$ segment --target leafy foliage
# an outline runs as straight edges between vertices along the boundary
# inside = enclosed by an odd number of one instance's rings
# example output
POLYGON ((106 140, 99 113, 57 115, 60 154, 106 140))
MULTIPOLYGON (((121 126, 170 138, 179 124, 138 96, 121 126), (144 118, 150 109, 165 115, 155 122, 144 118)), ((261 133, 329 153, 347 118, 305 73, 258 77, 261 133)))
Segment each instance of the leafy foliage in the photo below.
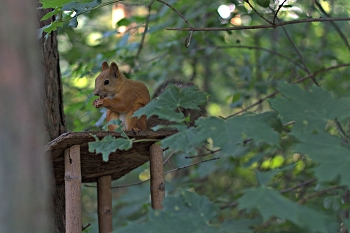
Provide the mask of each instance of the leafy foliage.
MULTIPOLYGON (((349 17, 349 3, 345 1, 283 1, 257 0, 227 2, 223 1, 163 1, 175 8, 177 12, 160 1, 126 1, 123 6, 115 4, 111 8, 109 2, 89 1, 53 1, 41 0, 44 7, 54 8, 46 17, 56 16, 44 30, 49 33, 59 27, 60 54, 65 95, 65 111, 69 129, 79 131, 100 129, 104 114, 91 107, 94 78, 104 60, 117 61, 128 77, 144 81, 152 91, 167 78, 176 78, 194 82, 207 94, 191 89, 170 88, 134 115, 156 115, 172 122, 178 133, 161 141, 163 148, 170 148, 165 152, 169 157, 170 151, 176 151, 165 165, 165 170, 171 170, 194 164, 183 170, 166 174, 167 197, 164 202, 164 211, 150 211, 147 185, 120 189, 115 193, 115 230, 125 232, 145 231, 152 226, 162 232, 175 230, 208 232, 337 232, 338 226, 349 227, 349 221, 346 217, 349 210, 348 190, 349 144, 349 46, 348 42, 350 27, 345 18, 349 17), (207 116, 197 120, 194 127, 188 128, 180 107, 195 108, 207 100, 207 116), (329 18, 344 18, 343 21, 288 24, 274 28, 271 23, 285 23, 293 20, 312 19, 324 20, 329 18), (171 31, 166 28, 185 28, 190 25, 194 28, 205 28, 205 31, 171 31), (117 10, 122 10, 126 15, 111 22, 109 15, 117 10), (256 28, 252 30, 243 28, 269 24, 272 29, 256 28), (209 199, 181 191, 185 189, 193 190, 209 199), (218 10, 221 4, 228 11, 224 18, 218 10), (220 156, 219 160, 199 163, 214 156, 220 156), (235 30, 212 31, 213 28, 234 28, 235 30), (317 87, 310 78, 314 78, 321 87, 317 87), (281 92, 276 97, 275 91, 281 92)), ((132 142, 124 136, 119 143, 98 141, 91 145, 107 160, 109 152, 118 148, 127 148, 132 142)), ((115 182, 116 185, 148 179, 147 164, 115 182)), ((93 202, 87 200, 84 221, 95 222, 93 202)), ((85 200, 92 194, 86 191, 85 200)))
POLYGON ((164 199, 164 210, 160 211, 150 211, 148 215, 148 221, 143 224, 131 224, 122 230, 123 233, 143 231, 148 232, 170 232, 168 233, 177 232, 211 232, 215 231, 220 232, 227 232, 225 231, 220 231, 218 227, 209 223, 215 216, 219 209, 209 201, 207 197, 198 195, 194 193, 186 191, 181 191, 178 197, 171 196, 164 199))
POLYGON ((118 149, 119 150, 127 150, 131 148, 132 146, 132 140, 131 140, 127 138, 115 138, 112 136, 107 136, 100 140, 95 135, 91 135, 95 137, 95 142, 89 142, 89 152, 96 152, 96 155, 97 154, 101 153, 102 155, 103 161, 107 162, 109 157, 110 153, 114 152, 118 149))
POLYGON ((198 87, 194 86, 185 88, 179 88, 172 84, 170 84, 167 88, 161 95, 154 99, 148 104, 144 107, 135 112, 134 115, 139 117, 145 114, 148 118, 152 115, 156 115, 163 119, 168 120, 172 122, 181 123, 184 121, 184 116, 181 111, 180 107, 190 109, 198 109, 206 103, 206 94, 200 91, 197 91, 198 87), (179 112, 174 112, 174 110, 179 110, 179 112))

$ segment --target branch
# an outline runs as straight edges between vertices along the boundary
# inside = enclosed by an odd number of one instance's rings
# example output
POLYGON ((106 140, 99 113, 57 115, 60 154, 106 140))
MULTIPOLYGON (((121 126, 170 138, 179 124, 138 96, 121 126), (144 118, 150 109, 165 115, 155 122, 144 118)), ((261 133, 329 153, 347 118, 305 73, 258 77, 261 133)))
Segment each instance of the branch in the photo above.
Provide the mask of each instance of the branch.
POLYGON ((170 158, 175 154, 175 150, 173 151, 172 151, 168 157, 164 160, 163 165, 165 165, 170 158))
POLYGON ((339 69, 338 68, 350 66, 350 63, 343 63, 345 64, 341 64, 339 65, 333 66, 323 69, 317 71, 311 74, 296 81, 292 82, 292 84, 299 83, 305 80, 315 76, 322 73, 335 69, 339 69))
POLYGON ((269 20, 267 19, 254 8, 249 1, 250 0, 244 0, 253 10, 254 11, 263 19, 267 22, 272 25, 273 23, 269 20))
POLYGON ((207 153, 195 156, 185 156, 186 159, 193 158, 205 157, 206 156, 211 155, 220 151, 221 151, 221 149, 215 150, 214 151, 207 149, 208 150, 211 152, 207 153))
POLYGON ((304 66, 300 64, 296 61, 282 54, 272 50, 266 48, 255 46, 234 45, 233 45, 229 45, 231 46, 209 46, 201 48, 199 48, 191 50, 192 51, 204 50, 209 48, 218 49, 238 48, 247 49, 253 49, 262 50, 268 52, 272 54, 283 58, 291 62, 306 72, 307 72, 304 67, 304 66))
POLYGON ((146 34, 147 34, 149 22, 150 20, 151 10, 152 4, 153 4, 155 0, 152 0, 147 7, 148 7, 148 13, 145 24, 144 31, 142 35, 141 42, 140 40, 140 45, 134 59, 134 61, 136 61, 140 55, 141 51, 143 47, 144 42, 146 34))
POLYGON ((82 226, 82 231, 86 230, 87 228, 91 226, 91 224, 89 222, 86 226, 82 226))
POLYGON ((313 183, 317 181, 316 177, 315 179, 314 177, 313 179, 311 179, 307 181, 300 183, 292 187, 282 190, 280 190, 280 192, 281 194, 289 192, 301 187, 306 186, 313 183))
MULTIPOLYGON (((170 8, 182 18, 189 27, 190 28, 192 29, 193 28, 190 24, 189 22, 179 11, 169 4, 161 0, 156 0, 159 2, 169 7, 170 8)), ((189 30, 190 32, 190 36, 185 38, 185 47, 188 48, 191 42, 191 41, 193 34, 194 31, 193 30, 189 30)))
MULTIPOLYGON (((294 190, 300 187, 308 185, 313 183, 318 180, 314 178, 312 179, 311 179, 307 181, 300 183, 292 187, 282 190, 280 190, 280 192, 281 194, 289 192, 294 190)), ((233 202, 232 202, 225 205, 221 206, 220 207, 221 210, 227 208, 231 207, 235 207, 239 204, 238 203, 237 201, 233 202)))
POLYGON ((283 4, 280 4, 276 12, 275 12, 272 24, 275 25, 276 25, 275 22, 275 21, 277 17, 277 15, 280 10, 283 6, 284 4, 287 0, 285 0, 281 3, 283 4))
POLYGON ((166 174, 176 171, 180 170, 193 166, 197 165, 201 163, 207 162, 215 160, 220 159, 220 157, 216 157, 211 159, 201 161, 191 164, 187 165, 174 169, 168 171, 163 174, 166 174))
MULTIPOLYGON (((163 174, 165 175, 172 172, 177 171, 193 166, 197 165, 201 163, 207 162, 219 159, 221 157, 216 157, 211 159, 205 160, 191 164, 176 168, 177 169, 173 169, 166 172, 163 174)), ((127 187, 141 184, 146 182, 150 180, 151 179, 148 179, 146 180, 134 183, 123 185, 116 186, 110 187, 114 189, 120 188, 124 188, 127 187)), ((97 186, 87 185, 83 185, 86 187, 95 187, 97 186)))
MULTIPOLYGON (((275 28, 287 25, 304 23, 315 22, 319 22, 340 21, 350 21, 350 17, 346 17, 342 18, 341 17, 339 18, 311 18, 299 20, 295 20, 274 24, 276 25, 265 25, 245 26, 230 27, 224 28, 220 27, 204 28, 195 28, 191 26, 189 27, 191 28, 167 28, 167 30, 184 31, 225 31, 246 30, 254 29, 271 28, 275 28)), ((156 0, 159 1, 161 0, 156 0)))
MULTIPOLYGON (((307 73, 310 75, 310 73, 309 69, 308 69, 303 57, 299 50, 289 35, 289 34, 285 28, 285 27, 282 26, 282 28, 287 38, 295 50, 299 57, 301 62, 303 65, 307 73)), ((319 85, 315 79, 316 78, 312 77, 311 78, 316 85, 319 86, 319 85)))
MULTIPOLYGON (((342 32, 338 25, 331 21, 330 23, 331 23, 340 36, 341 38, 348 48, 350 51, 350 46, 345 35, 342 32)), ((317 6, 324 15, 330 18, 332 17, 328 14, 327 13, 323 8, 321 4, 317 1, 315 1, 316 6, 317 6)))
MULTIPOLYGON (((319 74, 335 69, 339 68, 344 67, 350 66, 350 63, 344 63, 346 64, 342 64, 334 66, 329 67, 325 69, 318 70, 311 74, 295 81, 290 84, 295 84, 311 78, 319 74)), ((260 104, 267 99, 272 97, 276 95, 276 94, 280 92, 278 90, 260 99, 256 102, 250 105, 244 109, 226 117, 226 118, 223 119, 227 119, 235 116, 247 111, 249 109, 255 106, 260 104)))
MULTIPOLYGON (((170 8, 181 17, 190 28, 191 29, 193 28, 190 24, 188 20, 177 10, 172 6, 169 4, 161 0, 156 0, 159 2, 169 7, 170 8)), ((186 31, 190 31, 192 30, 188 30, 186 31)))
POLYGON ((333 186, 323 190, 317 192, 304 198, 299 201, 298 200, 298 204, 302 204, 309 200, 313 198, 321 195, 328 192, 336 189, 341 189, 346 187, 344 186, 336 185, 338 186, 333 186))

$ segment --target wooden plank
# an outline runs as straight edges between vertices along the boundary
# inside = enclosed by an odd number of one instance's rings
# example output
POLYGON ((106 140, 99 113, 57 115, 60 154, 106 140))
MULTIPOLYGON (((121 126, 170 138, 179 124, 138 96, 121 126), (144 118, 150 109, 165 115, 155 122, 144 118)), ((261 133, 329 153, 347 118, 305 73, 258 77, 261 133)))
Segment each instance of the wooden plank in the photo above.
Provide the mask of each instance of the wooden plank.
POLYGON ((111 185, 112 177, 110 176, 103 176, 99 178, 98 179, 97 181, 98 211, 99 233, 107 233, 112 232, 112 198, 111 185))
POLYGON ((66 211, 66 232, 73 233, 80 233, 82 228, 81 213, 81 180, 82 180, 81 176, 80 155, 80 145, 74 145, 69 148, 65 150, 65 189, 66 211))
POLYGON ((163 209, 162 201, 163 201, 165 194, 164 172, 163 165, 163 151, 161 147, 157 144, 156 143, 151 146, 150 147, 150 174, 151 178, 150 182, 151 198, 151 204, 153 209, 163 209))

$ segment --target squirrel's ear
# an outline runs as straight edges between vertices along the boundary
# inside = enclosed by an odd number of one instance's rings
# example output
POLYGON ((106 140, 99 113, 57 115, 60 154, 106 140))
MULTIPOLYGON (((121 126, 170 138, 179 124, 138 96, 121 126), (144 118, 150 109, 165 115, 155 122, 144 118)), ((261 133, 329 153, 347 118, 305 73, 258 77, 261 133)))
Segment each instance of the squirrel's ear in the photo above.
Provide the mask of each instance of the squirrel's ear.
POLYGON ((119 69, 116 63, 114 62, 112 62, 110 68, 109 67, 110 71, 110 74, 114 76, 114 77, 118 77, 119 69))
POLYGON ((107 62, 103 62, 102 65, 102 71, 109 69, 109 66, 107 62))

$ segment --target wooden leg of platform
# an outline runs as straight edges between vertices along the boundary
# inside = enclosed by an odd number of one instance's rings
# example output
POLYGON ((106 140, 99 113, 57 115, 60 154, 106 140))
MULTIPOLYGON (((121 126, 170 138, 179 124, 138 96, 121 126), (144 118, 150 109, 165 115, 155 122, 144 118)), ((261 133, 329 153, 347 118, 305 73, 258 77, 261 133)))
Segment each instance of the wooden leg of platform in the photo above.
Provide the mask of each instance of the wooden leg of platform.
POLYGON ((163 201, 165 194, 164 172, 163 165, 163 152, 162 148, 158 145, 157 144, 153 144, 150 148, 150 175, 151 181, 150 179, 151 200, 152 208, 155 209, 163 209, 162 201, 163 201))
POLYGON ((111 176, 105 176, 98 178, 97 182, 98 202, 98 215, 99 229, 99 233, 107 233, 112 232, 112 199, 111 184, 111 180, 112 182, 111 176))
POLYGON ((65 150, 65 191, 66 213, 66 232, 73 233, 80 233, 82 228, 81 213, 81 180, 82 180, 81 176, 80 155, 80 145, 75 145, 65 150))

